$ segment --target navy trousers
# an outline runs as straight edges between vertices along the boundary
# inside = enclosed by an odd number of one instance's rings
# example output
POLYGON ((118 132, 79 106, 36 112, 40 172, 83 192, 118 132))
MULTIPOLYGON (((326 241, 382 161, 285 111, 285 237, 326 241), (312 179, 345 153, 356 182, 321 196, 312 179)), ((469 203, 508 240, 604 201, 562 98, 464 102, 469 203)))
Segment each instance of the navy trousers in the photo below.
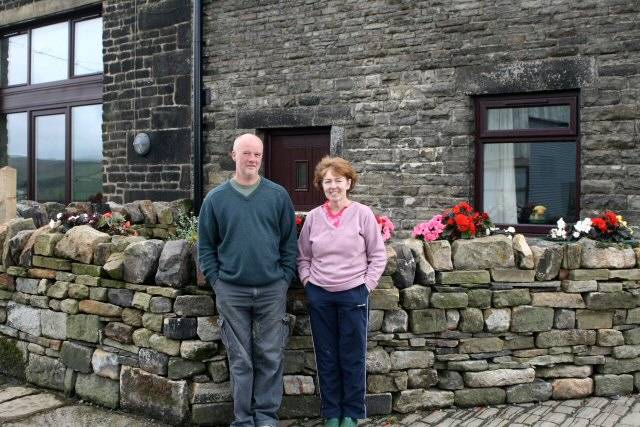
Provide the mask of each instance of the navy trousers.
POLYGON ((310 309, 310 320, 315 351, 322 405, 321 413, 324 418, 336 418, 349 417, 357 419, 366 419, 365 397, 366 391, 366 359, 368 316, 368 290, 364 284, 345 291, 330 292, 309 282, 305 287, 310 309))

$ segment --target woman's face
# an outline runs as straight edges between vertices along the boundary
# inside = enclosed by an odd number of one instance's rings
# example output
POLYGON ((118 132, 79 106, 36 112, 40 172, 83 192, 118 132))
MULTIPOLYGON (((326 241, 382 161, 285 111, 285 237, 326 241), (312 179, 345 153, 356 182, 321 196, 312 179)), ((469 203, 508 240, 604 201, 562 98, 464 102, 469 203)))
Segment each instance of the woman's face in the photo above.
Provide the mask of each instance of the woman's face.
POLYGON ((347 191, 351 185, 351 180, 341 175, 334 174, 333 170, 328 169, 323 178, 322 183, 322 187, 326 197, 330 202, 337 203, 341 202, 347 199, 347 191))

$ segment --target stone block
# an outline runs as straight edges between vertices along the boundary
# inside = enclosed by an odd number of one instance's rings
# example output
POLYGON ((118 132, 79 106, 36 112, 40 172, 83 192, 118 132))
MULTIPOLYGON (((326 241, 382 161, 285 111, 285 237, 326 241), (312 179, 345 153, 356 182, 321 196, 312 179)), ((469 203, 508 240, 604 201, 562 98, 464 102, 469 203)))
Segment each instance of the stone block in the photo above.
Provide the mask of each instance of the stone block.
POLYGON ((438 375, 438 388, 445 390, 458 390, 464 388, 464 382, 461 374, 456 371, 440 371, 438 375))
POLYGON ((431 305, 435 308, 443 308, 447 309, 456 308, 463 308, 467 307, 468 303, 468 295, 463 292, 444 292, 442 293, 433 293, 431 296, 431 305))
POLYGON ((460 329, 462 332, 466 332, 473 333, 482 332, 484 328, 484 321, 483 314, 481 310, 477 308, 468 308, 461 311, 461 318, 460 329))
POLYGON ((617 245, 610 245, 585 238, 582 238, 579 243, 582 245, 582 252, 581 265, 583 268, 594 269, 605 268, 622 269, 633 268, 636 264, 636 260, 635 253, 632 248, 624 248, 617 245))
POLYGON ((176 356, 180 354, 180 341, 171 340, 161 335, 155 334, 149 338, 149 343, 150 347, 157 351, 173 356, 176 356))
POLYGON ((532 368, 525 369, 497 369, 481 372, 464 372, 464 382, 469 387, 496 387, 533 382, 537 372, 532 368))
POLYGON ((110 241, 109 235, 96 230, 90 226, 86 225, 72 227, 56 245, 55 250, 55 255, 62 258, 66 258, 78 261, 85 264, 91 264, 93 257, 93 253, 97 245, 101 243, 105 243, 110 241))
POLYGON ((612 396, 627 395, 633 393, 634 383, 634 376, 629 374, 617 375, 605 374, 607 375, 594 375, 594 396, 612 396))
POLYGON ((411 310, 409 313, 409 323, 411 331, 416 334, 428 333, 445 331, 447 328, 446 314, 444 309, 422 309, 420 310, 411 310))
POLYGON ((161 332, 162 330, 164 316, 160 314, 144 313, 142 316, 142 325, 146 328, 156 332, 161 332))
POLYGON ((7 325, 18 330, 34 336, 41 336, 41 310, 32 308, 12 301, 7 304, 7 325))
POLYGON ((66 367, 59 359, 45 356, 42 356, 31 353, 29 356, 27 367, 25 372, 27 381, 42 387, 54 389, 55 390, 64 391, 64 383, 66 367))
POLYGON ((195 338, 197 334, 198 320, 195 318, 165 318, 163 322, 163 334, 168 338, 178 340, 186 340, 195 338))
POLYGON ((527 332, 550 331, 553 325, 554 313, 553 308, 545 307, 517 306, 519 307, 513 307, 511 315, 511 331, 516 332, 527 332))
POLYGON ((371 309, 378 310, 384 310, 397 309, 399 300, 399 290, 395 288, 391 289, 378 289, 376 288, 370 292, 369 297, 369 305, 371 309))
POLYGON ((614 329, 599 329, 597 332, 597 345, 605 347, 619 346, 624 344, 624 338, 622 332, 614 329))
POLYGON ((102 325, 97 315, 90 315, 78 314, 76 315, 69 315, 67 319, 67 338, 94 343, 97 343, 102 325))
POLYGON ((578 310, 576 312, 576 317, 578 329, 608 329, 612 327, 613 319, 613 313, 609 311, 578 310))
POLYGON ((578 379, 574 378, 568 378, 564 379, 557 379, 552 382, 553 391, 552 394, 553 399, 563 400, 568 399, 578 399, 586 397, 592 394, 593 390, 593 380, 589 378, 578 379))
POLYGON ((453 266, 451 256, 451 248, 450 243, 446 240, 435 240, 437 241, 426 242, 428 241, 423 242, 425 255, 429 263, 435 271, 448 271, 453 270, 453 266))
POLYGON ((366 369, 368 373, 375 374, 381 374, 388 373, 391 369, 391 362, 390 358, 388 354, 385 350, 380 347, 375 347, 368 350, 366 356, 366 369))
POLYGON ((41 310, 41 317, 42 335, 46 337, 61 340, 65 340, 67 337, 67 320, 68 314, 49 310, 41 310))
POLYGON ((131 283, 146 283, 153 280, 155 274, 158 268, 158 262, 164 245, 164 241, 152 239, 133 243, 128 246, 124 252, 124 266, 123 277, 124 281, 131 283))
MULTIPOLYGON (((191 423, 195 425, 207 425, 211 424, 211 420, 215 420, 220 423, 229 424, 234 420, 233 411, 233 402, 221 402, 219 403, 195 404, 192 407, 191 423)), ((285 396, 280 413, 280 414, 289 412, 289 407, 287 405, 289 397, 290 398, 299 396, 285 396)), ((317 398, 315 403, 316 409, 314 413, 306 416, 315 416, 319 415, 319 401, 317 398)), ((296 406, 300 404, 297 400, 293 405, 296 406)), ((309 399, 312 397, 303 396, 309 399)), ((298 411, 295 412, 297 415, 298 411)))
POLYGON ((511 320, 511 308, 491 309, 484 309, 484 320, 486 331, 494 333, 504 332, 508 331, 510 326, 511 320))
POLYGON ((169 313, 172 309, 172 300, 168 298, 160 296, 153 296, 150 301, 149 310, 153 313, 169 313))
POLYGON ((447 363, 447 370, 464 371, 474 371, 472 372, 484 371, 489 368, 487 360, 464 360, 460 361, 451 361, 447 363))
POLYGON ((403 241, 406 246, 410 249, 415 261, 415 275, 413 283, 407 285, 406 287, 410 286, 414 283, 422 285, 435 284, 435 272, 433 268, 426 258, 422 241, 414 238, 410 238, 403 241))
POLYGON ((434 354, 430 351, 395 351, 391 353, 390 361, 392 370, 403 370, 415 368, 426 368, 432 366, 434 362, 434 354))
POLYGON ((186 421, 189 413, 189 389, 186 381, 172 381, 156 375, 147 373, 140 369, 124 366, 121 371, 120 382, 120 404, 124 410, 144 413, 152 417, 163 420, 172 424, 180 424, 186 421))
POLYGON ((176 298, 174 305, 174 311, 178 316, 185 317, 213 316, 215 312, 215 304, 212 297, 207 295, 183 295, 176 298))
MULTIPOLYGON (((407 372, 407 387, 411 389, 423 388, 427 389, 437 384, 439 380, 437 370, 433 369, 408 369, 407 372)), ((403 374, 401 373, 393 373, 392 375, 403 374)))
POLYGON ((132 334, 134 330, 134 327, 120 322, 109 322, 106 326, 104 330, 104 334, 105 336, 121 343, 132 343, 132 334))
POLYGON ((578 269, 569 271, 569 280, 580 281, 597 280, 595 281, 605 280, 609 280, 610 273, 608 269, 578 269))
POLYGON ((460 284, 481 284, 490 283, 490 273, 486 270, 456 270, 452 271, 444 271, 436 273, 436 279, 438 283, 443 284, 455 285, 460 284))
POLYGON ((631 293, 622 291, 617 292, 592 292, 586 295, 586 305, 588 309, 595 310, 608 310, 618 308, 636 308, 636 303, 631 293))
POLYGON ((108 289, 107 294, 107 300, 112 304, 122 307, 131 307, 132 305, 134 295, 134 291, 127 289, 108 289))
POLYGON ((182 341, 180 347, 180 356, 185 359, 190 360, 197 360, 201 361, 209 359, 215 355, 217 351, 218 347, 217 343, 200 341, 196 340, 190 341, 182 341))
POLYGON ((120 372, 120 366, 118 354, 105 351, 97 347, 93 353, 91 360, 91 367, 96 375, 114 380, 119 380, 120 372))
POLYGON ((555 244, 546 242, 541 246, 536 245, 531 247, 534 256, 534 260, 536 275, 536 279, 540 281, 547 281, 552 280, 557 277, 562 263, 563 255, 563 250, 562 246, 555 244))
POLYGON ((535 265, 533 253, 525 238, 522 234, 517 234, 513 236, 512 243, 516 262, 517 266, 522 269, 533 270, 535 267, 535 265))
POLYGON ((77 376, 75 388, 76 394, 82 399, 110 408, 114 409, 118 407, 120 395, 120 386, 118 381, 113 380, 95 375, 82 373, 77 376))
POLYGON ((569 243, 564 246, 564 251, 563 255, 562 268, 569 270, 578 269, 580 268, 582 253, 582 246, 578 243, 569 243))
MULTIPOLYGON (((612 354, 614 358, 619 359, 623 359, 636 358, 640 356, 640 345, 621 345, 613 348, 612 354)), ((604 356, 602 359, 602 365, 605 361, 604 356)))
POLYGON ((169 357, 168 355, 148 348, 141 348, 138 354, 139 364, 140 368, 150 373, 159 375, 166 376, 168 367, 169 357))
POLYGON ((543 381, 536 381, 528 384, 519 384, 507 388, 507 403, 520 403, 539 402, 543 402, 550 399, 553 390, 550 383, 543 381))
POLYGON ((564 292, 572 293, 593 292, 597 291, 598 286, 598 282, 595 280, 563 280, 561 285, 564 292))
POLYGON ((220 326, 217 321, 218 320, 217 316, 208 316, 206 317, 198 317, 197 320, 197 330, 196 330, 198 338, 203 341, 214 341, 220 339, 220 326))
POLYGON ((633 324, 639 324, 640 322, 640 308, 636 308, 628 310, 626 318, 626 323, 633 324))
POLYGON ((405 288, 400 291, 400 303, 403 308, 408 309, 420 309, 428 307, 431 293, 431 289, 428 287, 418 285, 415 285, 405 288))
POLYGON ((506 269, 502 268, 494 268, 490 270, 492 280, 495 282, 534 282, 536 274, 535 270, 528 270, 513 268, 506 269))
POLYGON ((461 353, 485 353, 498 352, 503 350, 504 342, 500 338, 494 337, 488 337, 486 338, 466 338, 460 340, 459 351, 461 353))
POLYGON ((576 314, 574 310, 568 309, 556 309, 554 315, 554 327, 557 329, 575 329, 576 325, 576 314))
POLYGON ((203 362, 187 360, 177 357, 171 357, 168 364, 167 375, 169 379, 186 379, 206 372, 206 366, 203 362))
MULTIPOLYGON (((90 293, 89 288, 85 285, 73 283, 69 283, 67 289, 68 297, 74 299, 80 300, 89 298, 90 293)), ((66 283, 68 282, 56 282, 56 284, 66 283)))
POLYGON ((581 295, 574 293, 552 292, 536 292, 532 294, 532 300, 531 304, 534 306, 541 306, 559 308, 585 308, 585 304, 581 295))
POLYGON ((610 270, 609 274, 611 279, 616 279, 632 281, 640 281, 640 271, 639 267, 634 269, 616 270, 610 270))
POLYGON ((68 367, 76 371, 84 373, 92 373, 92 365, 91 363, 94 349, 93 348, 74 343, 70 341, 65 341, 62 346, 60 357, 63 363, 68 367))
POLYGON ((107 259, 103 267, 104 272, 113 279, 118 280, 122 280, 124 276, 124 261, 125 257, 123 252, 115 252, 110 255, 107 259))
POLYGON ((612 357, 605 356, 605 363, 597 367, 598 372, 602 374, 618 374, 633 373, 636 371, 640 371, 640 358, 622 359, 616 359, 612 357))
MULTIPOLYGON (((313 377, 309 376, 301 375, 284 375, 283 379, 284 387, 284 395, 315 395, 315 387, 313 377)), ((229 399, 233 398, 230 393, 229 399)))
POLYGON ((155 275, 155 282, 160 285, 165 285, 173 287, 182 287, 186 285, 189 279, 190 255, 190 245, 184 240, 172 240, 166 242, 162 250, 158 263, 158 269, 155 275))
MULTIPOLYGON (((218 383, 204 382, 206 383, 194 383, 193 386, 191 396, 191 402, 195 404, 222 402, 232 402, 232 388, 230 382, 218 383)), ((302 393, 285 393, 286 394, 304 394, 302 393)), ((313 381, 311 378, 311 385, 313 388, 313 381)), ((303 393, 306 394, 313 394, 311 393, 303 393)))
POLYGON ((633 328, 635 329, 630 329, 623 332, 624 339, 626 344, 636 345, 640 345, 640 328, 633 328))
POLYGON ((592 372, 592 366, 561 365, 556 366, 542 367, 537 367, 536 370, 535 375, 540 378, 587 378, 591 376, 592 372))
POLYGON ((367 375, 367 390, 371 393, 395 392, 399 391, 406 390, 408 386, 408 377, 407 372, 392 372, 392 373, 381 375, 367 375))
POLYGON ((461 407, 468 407, 483 406, 504 404, 506 397, 506 393, 504 389, 500 388, 482 388, 478 389, 469 389, 457 390, 454 392, 455 396, 455 405, 461 407))
POLYGON ((122 313, 122 308, 112 304, 97 301, 89 300, 83 300, 79 302, 78 307, 80 311, 89 314, 94 314, 99 316, 108 317, 120 317, 122 313))
POLYGON ((531 297, 530 293, 528 289, 514 289, 512 290, 499 290, 493 292, 493 306, 497 308, 511 307, 515 306, 524 305, 528 305, 531 301, 531 297))
POLYGON ((444 391, 427 391, 419 389, 413 390, 405 390, 400 392, 398 396, 394 399, 393 406, 393 410, 400 413, 407 413, 414 412, 420 409, 427 408, 445 407, 453 405, 454 399, 454 395, 452 392, 444 391))
POLYGON ((145 311, 149 311, 149 307, 152 296, 146 293, 142 292, 135 292, 132 301, 131 306, 138 309, 145 311))
POLYGON ((384 316, 382 327, 382 331, 388 333, 407 332, 408 328, 408 316, 407 312, 401 309, 395 310, 386 310, 384 316))
POLYGON ((396 245, 391 245, 396 255, 396 271, 391 274, 395 286, 400 290, 413 285, 414 283, 416 271, 416 261, 410 248, 403 244, 394 244, 396 245))
POLYGON ((487 289, 472 289, 467 292, 468 298, 468 306, 476 308, 490 308, 492 301, 492 291, 487 289))
POLYGON ((48 256, 54 256, 55 252, 55 244, 62 239, 64 235, 60 233, 43 233, 45 234, 40 234, 36 237, 33 248, 33 253, 37 255, 48 256))
POLYGON ((502 267, 506 268, 515 266, 515 259, 511 241, 507 236, 501 235, 496 235, 477 239, 461 239, 454 241, 451 247, 453 264, 456 269, 465 270, 475 270, 502 267))
POLYGON ((96 277, 100 277, 102 273, 102 267, 98 265, 94 265, 77 263, 71 263, 71 269, 72 273, 78 275, 86 275, 96 277))
POLYGON ((536 346, 540 348, 544 348, 573 345, 595 345, 596 341, 596 332, 592 330, 585 330, 575 329, 573 330, 554 330, 539 333, 536 339, 536 346))

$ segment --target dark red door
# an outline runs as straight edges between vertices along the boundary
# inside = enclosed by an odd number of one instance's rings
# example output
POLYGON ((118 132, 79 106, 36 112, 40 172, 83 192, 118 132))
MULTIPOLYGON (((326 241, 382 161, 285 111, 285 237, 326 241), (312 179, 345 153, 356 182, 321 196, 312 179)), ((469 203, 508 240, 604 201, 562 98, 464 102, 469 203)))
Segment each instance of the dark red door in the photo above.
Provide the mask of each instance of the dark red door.
POLYGON ((321 158, 329 154, 330 140, 329 128, 319 128, 317 129, 271 130, 266 134, 266 151, 265 172, 267 177, 285 187, 290 195, 296 210, 307 211, 325 202, 324 194, 313 186, 313 173, 316 165, 321 158))

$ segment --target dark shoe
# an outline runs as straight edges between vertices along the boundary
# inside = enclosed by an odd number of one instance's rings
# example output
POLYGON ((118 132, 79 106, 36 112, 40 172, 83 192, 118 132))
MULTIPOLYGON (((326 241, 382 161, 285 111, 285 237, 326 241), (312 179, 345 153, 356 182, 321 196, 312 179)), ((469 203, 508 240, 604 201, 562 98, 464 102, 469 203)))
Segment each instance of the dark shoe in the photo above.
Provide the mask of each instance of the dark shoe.
POLYGON ((357 427, 358 423, 356 419, 349 417, 344 417, 342 420, 342 421, 339 426, 340 427, 357 427))
POLYGON ((339 419, 337 418, 328 418, 325 420, 324 427, 339 427, 339 419))

